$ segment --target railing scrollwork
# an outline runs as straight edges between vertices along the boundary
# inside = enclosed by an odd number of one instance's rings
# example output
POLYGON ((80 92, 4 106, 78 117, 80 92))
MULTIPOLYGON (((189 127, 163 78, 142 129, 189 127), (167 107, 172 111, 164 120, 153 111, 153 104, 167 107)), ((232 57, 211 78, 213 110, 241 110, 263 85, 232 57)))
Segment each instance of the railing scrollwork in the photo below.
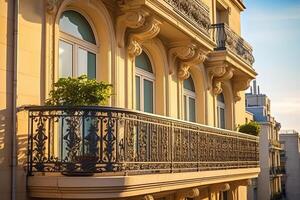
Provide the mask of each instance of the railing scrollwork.
POLYGON ((126 174, 151 173, 164 173, 190 171, 198 171, 230 169, 258 167, 258 141, 257 137, 187 122, 165 117, 128 110, 109 107, 46 107, 38 106, 28 108, 29 116, 28 171, 30 175, 36 172, 60 172, 67 175, 87 173, 122 173, 126 174))

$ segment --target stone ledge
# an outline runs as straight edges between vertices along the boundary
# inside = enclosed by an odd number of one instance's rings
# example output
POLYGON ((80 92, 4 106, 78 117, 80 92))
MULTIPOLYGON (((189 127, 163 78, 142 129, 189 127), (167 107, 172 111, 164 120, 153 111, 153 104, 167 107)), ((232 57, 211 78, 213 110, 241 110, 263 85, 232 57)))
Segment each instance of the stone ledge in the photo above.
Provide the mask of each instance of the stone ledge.
POLYGON ((212 184, 226 182, 248 179, 257 177, 260 170, 259 168, 248 168, 246 169, 220 170, 216 171, 190 172, 183 173, 163 174, 127 176, 103 176, 81 177, 68 177, 57 174, 48 176, 48 174, 42 176, 40 175, 28 177, 28 186, 30 197, 45 198, 76 199, 114 198, 128 197, 175 190, 212 184))

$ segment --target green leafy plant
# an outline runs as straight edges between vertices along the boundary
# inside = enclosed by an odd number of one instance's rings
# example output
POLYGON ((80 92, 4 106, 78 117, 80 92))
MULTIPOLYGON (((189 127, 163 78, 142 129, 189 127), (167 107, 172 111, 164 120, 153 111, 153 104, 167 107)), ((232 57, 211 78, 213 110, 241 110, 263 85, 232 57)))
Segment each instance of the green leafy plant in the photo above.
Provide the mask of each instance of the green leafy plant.
POLYGON ((63 106, 88 106, 105 105, 112 94, 112 85, 104 82, 103 81, 99 82, 95 80, 91 80, 85 75, 75 78, 67 77, 69 78, 60 78, 57 82, 53 84, 53 88, 49 94, 50 97, 46 101, 46 105, 63 106))
POLYGON ((239 132, 240 132, 253 135, 258 136, 260 132, 260 128, 261 128, 259 124, 256 122, 250 122, 239 126, 239 132))

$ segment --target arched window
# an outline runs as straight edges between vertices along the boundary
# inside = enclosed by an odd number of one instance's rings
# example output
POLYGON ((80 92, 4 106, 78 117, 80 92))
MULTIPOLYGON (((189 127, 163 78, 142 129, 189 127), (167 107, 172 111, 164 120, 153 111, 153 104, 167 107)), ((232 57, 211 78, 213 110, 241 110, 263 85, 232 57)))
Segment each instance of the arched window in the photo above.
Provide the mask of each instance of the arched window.
POLYGON ((136 109, 139 110, 146 112, 153 113, 154 111, 154 86, 155 78, 153 72, 152 66, 149 58, 147 54, 143 51, 140 55, 136 57, 135 62, 136 70, 136 74, 135 78, 136 82, 136 109))
POLYGON ((97 51, 96 40, 92 29, 86 18, 79 13, 72 10, 68 10, 63 12, 60 18, 59 23, 59 31, 60 29, 59 38, 59 77, 75 77, 84 74, 88 75, 88 77, 92 79, 96 78, 96 55, 97 51))
POLYGON ((221 128, 225 129, 226 127, 226 122, 225 113, 226 109, 225 105, 225 101, 223 93, 222 93, 217 96, 217 115, 218 123, 218 127, 221 128))
POLYGON ((183 87, 184 85, 184 119, 188 121, 195 122, 196 122, 196 108, 195 101, 196 97, 194 83, 192 78, 191 75, 188 79, 184 80, 183 87))

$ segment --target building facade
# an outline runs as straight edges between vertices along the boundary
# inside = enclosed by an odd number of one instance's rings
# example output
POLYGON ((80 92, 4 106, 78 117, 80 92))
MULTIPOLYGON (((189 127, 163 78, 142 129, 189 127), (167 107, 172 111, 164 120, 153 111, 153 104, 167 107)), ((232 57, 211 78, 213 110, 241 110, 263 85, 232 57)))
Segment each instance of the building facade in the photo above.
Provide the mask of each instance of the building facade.
POLYGON ((279 135, 280 139, 281 144, 282 143, 284 150, 281 154, 281 162, 284 167, 285 167, 286 173, 286 174, 283 187, 283 191, 284 191, 286 195, 286 199, 290 200, 294 200, 299 199, 300 193, 299 189, 300 185, 300 135, 297 131, 293 130, 282 130, 279 135))
POLYGON ((269 98, 265 94, 261 94, 258 87, 256 86, 256 82, 255 80, 251 89, 251 93, 246 93, 246 107, 247 111, 253 114, 253 120, 259 123, 261 129, 259 137, 259 154, 260 166, 261 170, 258 179, 253 182, 256 184, 251 186, 252 189, 251 194, 254 199, 280 199, 284 198, 281 185, 282 183, 282 176, 285 174, 284 169, 281 165, 280 160, 280 155, 283 149, 279 141, 279 132, 281 125, 271 115, 271 103, 269 98))
POLYGON ((244 123, 245 115, 244 92, 256 75, 253 65, 252 47, 241 37, 240 14, 246 8, 242 0, 86 0, 0 0, 0 107, 1 116, 0 147, 0 178, 0 189, 1 199, 111 199, 119 198, 146 199, 183 199, 187 198, 210 199, 245 199, 249 180, 258 176, 258 138, 234 131, 238 125, 244 123), (85 73, 89 78, 113 84, 113 95, 106 107, 51 107, 43 105, 53 84, 61 77, 76 77, 85 73))

